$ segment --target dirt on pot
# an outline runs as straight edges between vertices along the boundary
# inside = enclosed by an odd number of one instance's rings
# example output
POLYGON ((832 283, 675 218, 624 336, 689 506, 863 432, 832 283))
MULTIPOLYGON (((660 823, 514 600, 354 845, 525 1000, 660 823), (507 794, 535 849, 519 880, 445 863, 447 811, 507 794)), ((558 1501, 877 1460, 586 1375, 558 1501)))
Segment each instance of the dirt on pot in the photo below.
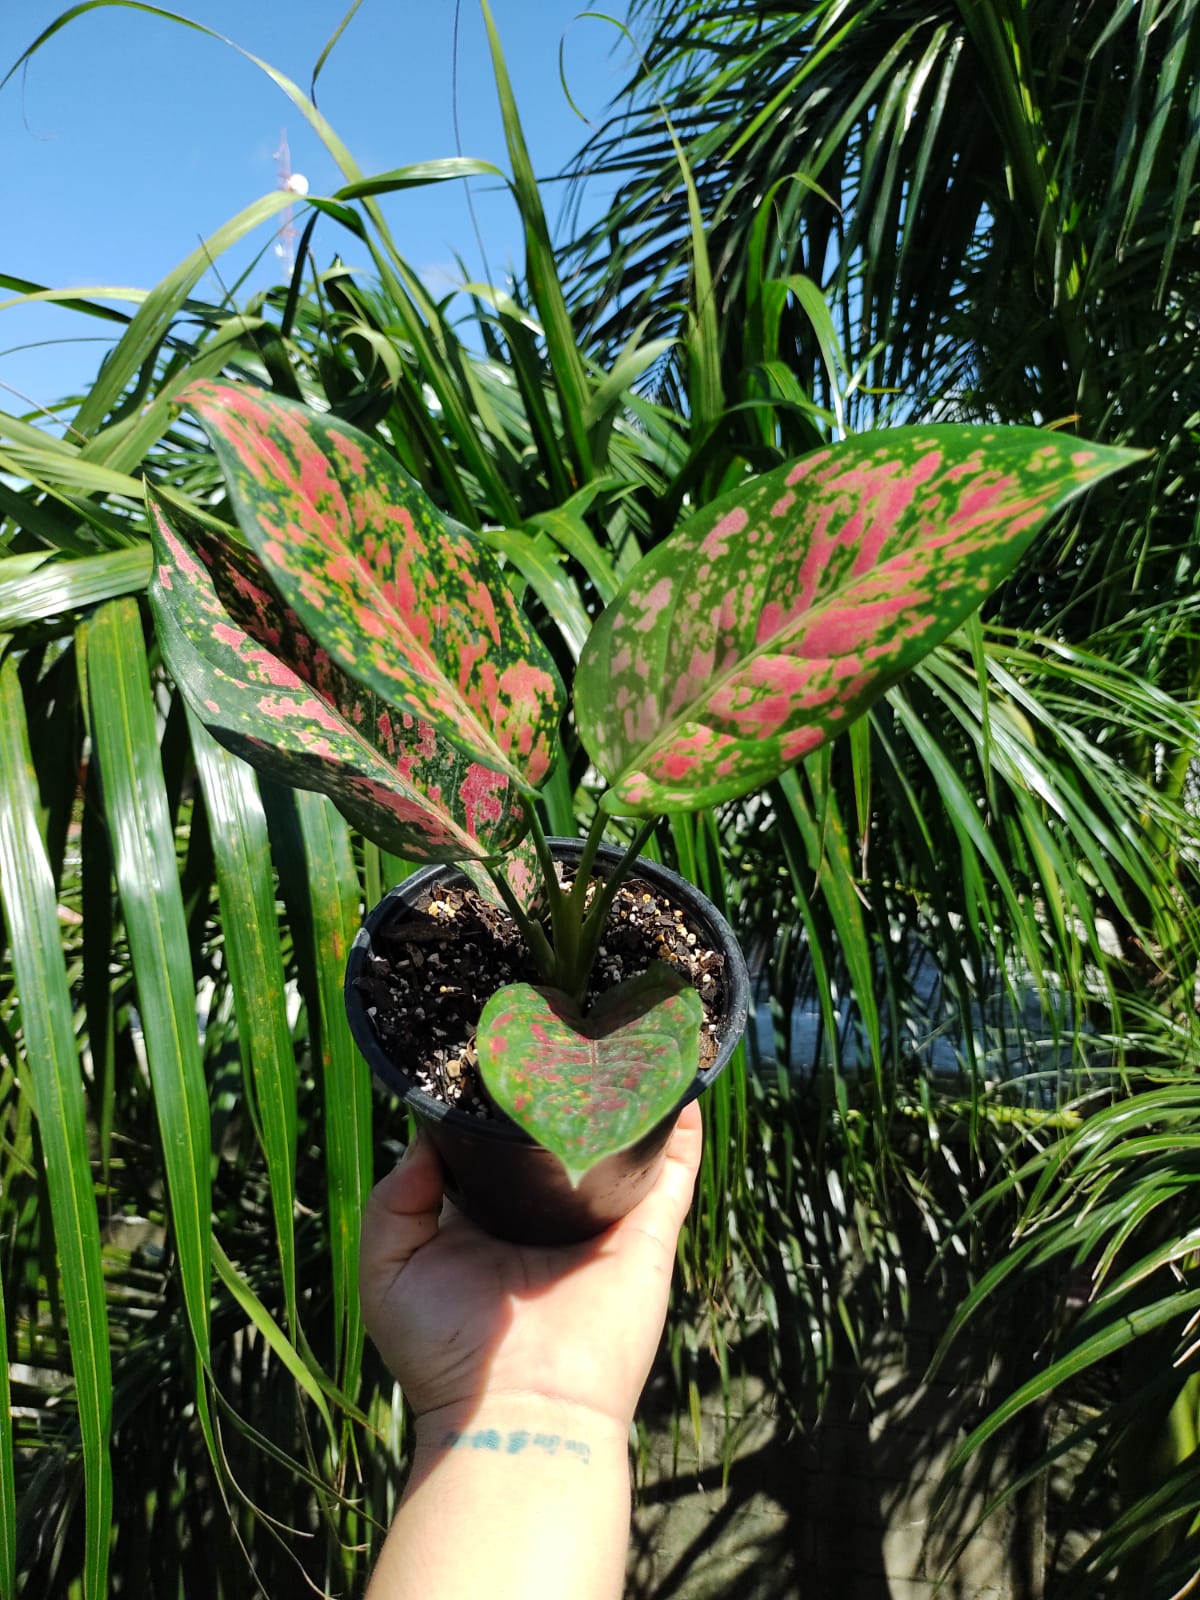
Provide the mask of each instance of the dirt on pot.
MULTIPOLYGON (((418 1088, 464 1112, 483 1118, 500 1116, 487 1097, 478 1074, 474 1040, 478 1018, 489 997, 506 983, 541 982, 518 931, 507 913, 488 904, 472 887, 463 884, 436 887, 423 908, 392 922, 377 940, 364 974, 355 982, 383 1047, 398 1068, 412 1077, 418 1088)), ((615 984, 644 970, 652 961, 664 961, 686 976, 700 995, 704 1010, 700 1047, 700 1070, 712 1064, 719 1047, 718 1028, 725 1009, 724 956, 710 945, 701 927, 653 886, 635 876, 618 889, 589 988, 589 1002, 615 984)), ((573 880, 563 874, 564 888, 573 880)))

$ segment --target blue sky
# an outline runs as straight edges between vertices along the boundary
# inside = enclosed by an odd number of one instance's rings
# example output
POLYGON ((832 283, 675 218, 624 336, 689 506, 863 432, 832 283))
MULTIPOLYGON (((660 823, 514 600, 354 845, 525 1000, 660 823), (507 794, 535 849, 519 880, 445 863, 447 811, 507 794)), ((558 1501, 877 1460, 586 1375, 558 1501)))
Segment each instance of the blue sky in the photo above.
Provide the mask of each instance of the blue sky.
MULTIPOLYGON (((124 285, 149 288, 240 208, 276 186, 279 136, 286 127, 293 170, 305 174, 314 193, 329 193, 339 182, 332 159, 273 82, 228 46, 152 16, 107 7, 70 22, 0 93, 0 206, 6 220, 0 270, 54 287, 124 285)), ((364 0, 317 81, 319 107, 367 174, 457 153, 452 116, 454 0, 364 0)), ((587 135, 560 82, 560 42, 570 96, 588 117, 598 121, 629 65, 630 47, 614 26, 581 16, 581 0, 491 0, 536 170, 550 178, 587 135)), ((76 341, 102 332, 100 325, 54 306, 0 310, 0 408, 16 410, 49 403, 88 381, 105 347, 76 341)), ((349 5, 343 0, 194 0, 184 13, 256 53, 307 89, 313 66, 349 5)), ((474 275, 483 272, 461 183, 409 192, 388 201, 389 218, 403 254, 429 281, 446 285, 460 253, 474 275)), ((462 152, 508 168, 479 0, 462 0, 458 52, 458 105, 462 152)), ((520 257, 520 238, 510 200, 477 179, 471 188, 494 278, 520 257)), ((63 10, 62 0, 20 0, 0 7, 0 76, 63 10)), ((353 260, 349 237, 323 219, 313 244, 319 266, 339 250, 353 260)), ((252 282, 258 287, 279 275, 271 250, 252 282)), ((562 185, 544 191, 552 224, 559 215, 562 185)), ((595 185, 586 206, 592 215, 605 203, 603 189, 595 185)), ((220 285, 210 276, 199 292, 218 298, 220 285)), ((601 7, 624 18, 626 0, 601 7)))

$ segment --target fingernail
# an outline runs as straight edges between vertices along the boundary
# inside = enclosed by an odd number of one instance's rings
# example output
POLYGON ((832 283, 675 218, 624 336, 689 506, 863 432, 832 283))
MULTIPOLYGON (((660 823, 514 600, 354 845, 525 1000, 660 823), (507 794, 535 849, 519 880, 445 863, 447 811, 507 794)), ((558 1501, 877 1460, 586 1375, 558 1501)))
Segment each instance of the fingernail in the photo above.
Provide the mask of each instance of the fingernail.
POLYGON ((419 1129, 413 1136, 397 1164, 401 1166, 408 1163, 415 1155, 417 1152, 421 1137, 419 1129))

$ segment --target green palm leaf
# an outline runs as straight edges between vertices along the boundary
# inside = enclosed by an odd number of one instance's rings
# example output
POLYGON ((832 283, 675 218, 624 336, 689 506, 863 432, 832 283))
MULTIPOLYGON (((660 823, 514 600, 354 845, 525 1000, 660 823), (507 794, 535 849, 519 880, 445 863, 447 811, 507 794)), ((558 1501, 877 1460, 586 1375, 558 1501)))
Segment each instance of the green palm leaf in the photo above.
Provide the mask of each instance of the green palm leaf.
POLYGON ((119 598, 101 607, 87 627, 87 669, 91 727, 112 835, 114 869, 129 941, 148 1067, 154 1088, 173 1226, 191 1335, 201 1362, 209 1357, 210 1235, 211 1195, 208 1091, 201 1062, 190 951, 175 858, 174 838, 159 752, 158 735, 139 610, 133 601, 119 598))
MULTIPOLYGON (((99 1229, 88 1149, 85 1112, 67 982, 61 954, 55 885, 40 828, 37 790, 16 666, 11 653, 0 659, 0 881, 11 958, 20 998, 25 1069, 32 1089, 43 1147, 58 1261, 61 1272, 84 1461, 85 1523, 84 1591, 89 1600, 98 1600, 108 1592, 108 1552, 112 1507, 113 1468, 109 1456, 112 1392, 99 1229)), ((6 1530, 16 1529, 9 1516, 12 1490, 10 1441, 6 1439, 0 1478, 6 1530)), ((12 1530, 2 1541, 7 1593, 14 1594, 12 1530)))
POLYGON ((213 741, 195 718, 189 718, 189 730, 212 836, 221 919, 226 932, 226 951, 243 1063, 246 1097, 265 1154, 289 1327, 293 1340, 300 1337, 293 1213, 296 1187, 297 1101, 296 1070, 286 1008, 286 994, 266 819, 252 772, 213 741))
POLYGON ((12 1418, 10 1394, 7 1328, 8 1323, 4 1305, 3 1286, 0 1282, 0 1597, 4 1600, 16 1600, 16 1506, 12 1418))

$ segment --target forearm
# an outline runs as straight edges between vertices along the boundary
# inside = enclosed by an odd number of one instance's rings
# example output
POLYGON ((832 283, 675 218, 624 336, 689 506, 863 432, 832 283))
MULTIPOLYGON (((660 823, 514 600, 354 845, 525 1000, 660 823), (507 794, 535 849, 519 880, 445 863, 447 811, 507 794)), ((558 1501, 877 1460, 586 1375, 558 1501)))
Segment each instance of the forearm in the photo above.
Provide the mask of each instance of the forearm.
POLYGON ((484 1594, 497 1600, 618 1600, 623 1590, 629 1520, 628 1433, 616 1419, 541 1397, 504 1396, 483 1401, 473 1412, 433 1414, 420 1420, 411 1475, 368 1591, 368 1600, 462 1600, 463 1595, 484 1594))

